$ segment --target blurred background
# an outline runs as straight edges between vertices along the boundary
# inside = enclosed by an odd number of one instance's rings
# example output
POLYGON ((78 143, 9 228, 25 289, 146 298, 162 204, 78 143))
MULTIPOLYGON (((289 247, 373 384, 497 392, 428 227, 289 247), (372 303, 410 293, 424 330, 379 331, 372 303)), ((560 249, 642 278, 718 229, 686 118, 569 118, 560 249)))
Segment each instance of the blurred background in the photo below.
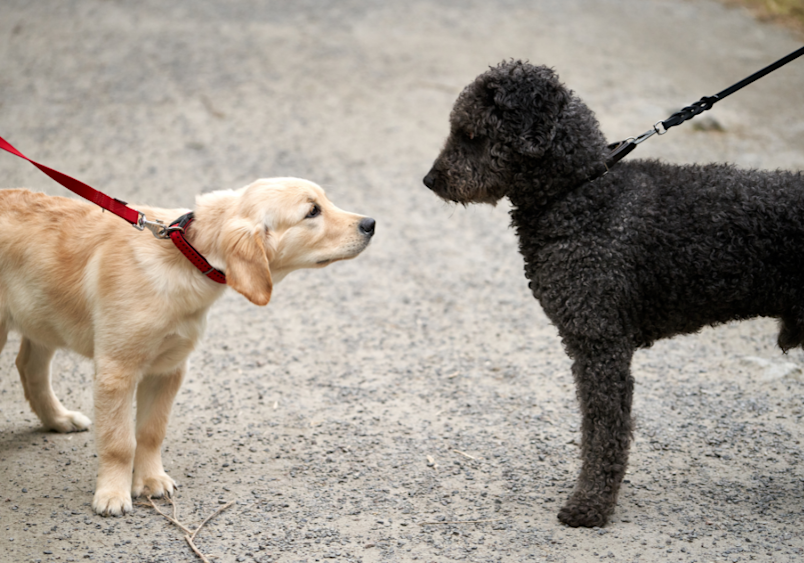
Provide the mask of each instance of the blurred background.
MULTIPOLYGON (((802 553, 801 351, 785 356, 775 347, 775 321, 767 319, 723 326, 658 344, 635 357, 637 430, 628 478, 612 523, 604 530, 570 530, 554 518, 576 479, 579 421, 569 364, 556 333, 528 291, 514 234, 508 227, 508 205, 459 207, 437 200, 421 183, 447 136, 449 110, 462 88, 490 66, 511 57, 549 66, 594 110, 609 141, 640 134, 685 105, 723 89, 802 46, 802 1, 685 0, 301 0, 289 2, 266 0, 3 0, 0 9, 0 134, 26 155, 120 199, 167 207, 191 207, 198 192, 238 188, 259 177, 298 176, 320 183, 338 207, 375 217, 378 231, 369 249, 355 261, 295 273, 276 287, 271 305, 261 310, 231 291, 216 305, 173 413, 164 449, 165 466, 182 486, 178 498, 183 519, 195 524, 229 499, 238 503, 206 526, 196 543, 216 561, 655 561, 799 561, 802 553)), ((25 401, 13 363, 19 338, 12 334, 0 362, 0 561, 189 561, 194 559, 177 530, 145 506, 124 519, 102 519, 90 511, 95 469, 93 434, 57 435, 43 432, 25 401)), ((804 169, 804 60, 798 60, 716 105, 713 110, 640 146, 629 158, 657 158, 676 163, 731 162, 744 167, 804 169)), ((54 386, 66 406, 92 414, 92 363, 67 352, 56 355, 54 386)), ((0 156, 0 185, 70 195, 29 164, 4 152, 0 156)))

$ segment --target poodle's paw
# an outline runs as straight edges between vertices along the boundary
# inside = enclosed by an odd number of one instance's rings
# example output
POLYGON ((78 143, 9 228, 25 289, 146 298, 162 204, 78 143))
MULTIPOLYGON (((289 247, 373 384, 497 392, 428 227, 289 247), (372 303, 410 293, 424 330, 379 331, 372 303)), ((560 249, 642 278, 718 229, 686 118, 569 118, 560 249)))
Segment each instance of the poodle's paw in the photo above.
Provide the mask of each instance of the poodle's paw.
POLYGON ((159 498, 164 496, 171 497, 178 486, 172 478, 168 474, 163 471, 149 476, 142 475, 135 471, 132 486, 132 497, 144 496, 148 497, 159 498))
POLYGON ((76 432, 88 430, 91 424, 91 420, 80 412, 76 411, 69 411, 66 410, 54 416, 48 420, 43 421, 44 426, 51 430, 62 433, 76 432))
POLYGON ((613 502, 606 502, 600 497, 573 494, 566 504, 559 511, 558 518, 561 522, 571 527, 603 527, 607 522, 609 515, 613 512, 614 506, 613 502))
POLYGON ((132 511, 132 501, 129 492, 125 490, 98 490, 95 494, 92 505, 93 508, 96 513, 103 516, 121 516, 132 511))

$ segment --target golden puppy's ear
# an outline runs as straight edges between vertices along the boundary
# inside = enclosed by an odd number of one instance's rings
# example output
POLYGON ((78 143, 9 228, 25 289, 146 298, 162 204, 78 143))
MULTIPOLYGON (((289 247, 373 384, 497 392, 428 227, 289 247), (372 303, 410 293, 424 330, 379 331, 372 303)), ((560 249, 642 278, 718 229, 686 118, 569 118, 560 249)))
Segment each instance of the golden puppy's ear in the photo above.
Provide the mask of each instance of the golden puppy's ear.
POLYGON ((268 257, 261 232, 251 233, 240 231, 229 234, 224 242, 224 246, 226 250, 226 281, 229 286, 257 305, 264 306, 270 301, 272 290, 272 280, 268 257))

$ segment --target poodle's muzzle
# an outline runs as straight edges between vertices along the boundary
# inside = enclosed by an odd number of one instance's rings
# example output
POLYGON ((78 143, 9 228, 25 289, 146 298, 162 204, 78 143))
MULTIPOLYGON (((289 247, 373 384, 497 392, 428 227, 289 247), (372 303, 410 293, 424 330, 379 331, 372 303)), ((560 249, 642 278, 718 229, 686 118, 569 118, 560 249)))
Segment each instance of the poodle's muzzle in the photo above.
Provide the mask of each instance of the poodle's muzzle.
POLYGON ((448 186, 445 176, 438 168, 436 163, 423 179, 423 184, 436 195, 444 200, 455 202, 459 201, 458 199, 449 193, 448 186))

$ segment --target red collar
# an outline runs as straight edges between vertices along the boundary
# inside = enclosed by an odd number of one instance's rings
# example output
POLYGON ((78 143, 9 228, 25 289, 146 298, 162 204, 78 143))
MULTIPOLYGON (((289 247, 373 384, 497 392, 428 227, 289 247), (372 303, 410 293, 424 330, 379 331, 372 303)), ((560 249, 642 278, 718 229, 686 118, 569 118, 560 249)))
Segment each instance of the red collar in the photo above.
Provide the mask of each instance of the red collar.
POLYGON ((183 255, 202 273, 210 279, 221 284, 226 284, 226 278, 225 273, 215 268, 186 240, 185 235, 187 227, 191 224, 194 219, 194 212, 189 212, 172 222, 165 230, 168 236, 183 255))

